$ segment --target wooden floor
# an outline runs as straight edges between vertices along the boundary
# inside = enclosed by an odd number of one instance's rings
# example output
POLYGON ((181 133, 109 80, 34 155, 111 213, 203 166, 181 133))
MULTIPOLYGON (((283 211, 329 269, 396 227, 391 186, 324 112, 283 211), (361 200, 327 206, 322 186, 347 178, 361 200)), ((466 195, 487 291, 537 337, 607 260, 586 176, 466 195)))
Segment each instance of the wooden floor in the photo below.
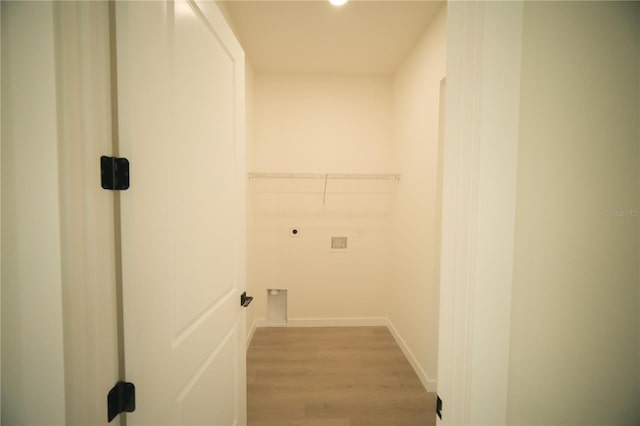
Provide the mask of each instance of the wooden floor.
POLYGON ((248 426, 418 426, 435 425, 435 395, 426 392, 415 373, 386 327, 340 327, 336 328, 257 328, 247 354, 248 408, 248 426))

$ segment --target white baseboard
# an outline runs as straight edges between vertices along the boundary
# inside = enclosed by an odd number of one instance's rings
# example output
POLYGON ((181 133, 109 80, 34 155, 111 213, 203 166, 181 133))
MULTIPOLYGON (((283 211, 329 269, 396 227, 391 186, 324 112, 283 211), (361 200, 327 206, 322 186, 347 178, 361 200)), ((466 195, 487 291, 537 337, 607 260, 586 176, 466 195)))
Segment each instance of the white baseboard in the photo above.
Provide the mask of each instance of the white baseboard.
POLYGON ((382 317, 378 318, 374 317, 367 317, 363 318, 292 318, 288 319, 287 323, 270 323, 265 319, 260 319, 256 320, 257 327, 343 327, 366 326, 387 326, 388 319, 382 317))
POLYGON ((387 319, 387 327, 390 331, 399 346, 413 368, 418 377, 427 391, 433 393, 437 392, 437 381, 429 378, 418 362, 416 358, 396 329, 393 325, 390 320, 387 319))
POLYGON ((263 319, 257 319, 255 320, 256 326, 257 328, 272 327, 287 327, 287 323, 271 323, 267 321, 269 320, 263 319))
POLYGON ((254 320, 254 321, 249 332, 247 336, 246 343, 246 350, 248 350, 256 330, 257 326, 257 320, 254 320))
POLYGON ((386 326, 387 321, 386 318, 368 318, 293 318, 288 320, 288 327, 346 327, 369 326, 386 326))

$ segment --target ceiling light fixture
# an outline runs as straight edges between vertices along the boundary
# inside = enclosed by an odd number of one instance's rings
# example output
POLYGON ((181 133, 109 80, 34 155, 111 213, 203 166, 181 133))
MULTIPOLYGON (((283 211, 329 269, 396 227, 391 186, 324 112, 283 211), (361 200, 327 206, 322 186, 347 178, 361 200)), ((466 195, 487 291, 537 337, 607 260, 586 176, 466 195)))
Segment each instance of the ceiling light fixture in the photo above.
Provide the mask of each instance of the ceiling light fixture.
POLYGON ((345 4, 348 0, 329 0, 332 5, 337 6, 341 6, 345 4))

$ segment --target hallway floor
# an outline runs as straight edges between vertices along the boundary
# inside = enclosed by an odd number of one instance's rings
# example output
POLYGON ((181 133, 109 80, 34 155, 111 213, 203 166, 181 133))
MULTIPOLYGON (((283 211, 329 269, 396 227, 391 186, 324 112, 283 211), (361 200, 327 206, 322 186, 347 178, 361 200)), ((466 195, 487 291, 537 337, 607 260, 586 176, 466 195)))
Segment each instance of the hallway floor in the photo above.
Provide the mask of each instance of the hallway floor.
POLYGON ((247 354, 248 426, 422 426, 435 425, 435 395, 425 390, 409 363, 386 327, 338 327, 334 328, 257 328, 247 354))

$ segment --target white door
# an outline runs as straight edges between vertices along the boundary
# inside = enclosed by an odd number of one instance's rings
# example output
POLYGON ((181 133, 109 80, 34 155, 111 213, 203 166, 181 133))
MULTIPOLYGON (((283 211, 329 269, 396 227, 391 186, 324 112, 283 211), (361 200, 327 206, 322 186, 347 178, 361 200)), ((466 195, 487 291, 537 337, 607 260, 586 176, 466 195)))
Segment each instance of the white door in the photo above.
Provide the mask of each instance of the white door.
POLYGON ((245 182, 244 131, 244 55, 214 1, 183 1, 123 2, 116 2, 117 61, 120 155, 129 159, 131 166, 131 188, 121 193, 124 327, 126 380, 136 385, 136 411, 127 415, 127 424, 181 425, 186 424, 225 426, 246 423, 245 320, 239 297, 245 287, 245 182))

